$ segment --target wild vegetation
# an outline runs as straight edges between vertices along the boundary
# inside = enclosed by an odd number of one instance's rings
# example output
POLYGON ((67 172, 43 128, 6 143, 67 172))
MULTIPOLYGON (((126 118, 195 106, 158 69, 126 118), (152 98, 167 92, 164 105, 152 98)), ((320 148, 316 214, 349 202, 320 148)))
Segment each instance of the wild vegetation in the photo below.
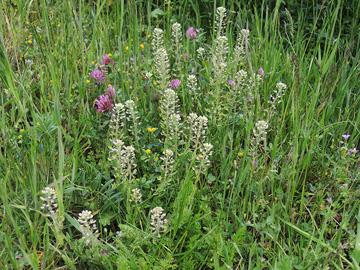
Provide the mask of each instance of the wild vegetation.
POLYGON ((0 132, 0 269, 360 269, 360 212, 359 203, 360 148, 359 31, 360 1, 350 8, 346 1, 324 1, 318 5, 309 1, 211 1, 140 1, 31 0, 15 1, 3 0, 0 5, 0 132))

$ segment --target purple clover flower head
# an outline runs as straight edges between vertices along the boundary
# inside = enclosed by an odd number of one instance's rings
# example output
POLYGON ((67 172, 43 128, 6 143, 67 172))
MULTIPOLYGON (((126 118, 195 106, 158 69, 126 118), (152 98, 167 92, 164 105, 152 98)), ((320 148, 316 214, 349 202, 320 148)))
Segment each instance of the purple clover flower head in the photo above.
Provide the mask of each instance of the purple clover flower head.
POLYGON ((347 139, 352 135, 349 134, 345 134, 341 136, 345 139, 347 139))
POLYGON ((253 166, 255 167, 259 165, 259 163, 255 161, 254 160, 253 166))
POLYGON ((106 79, 105 72, 102 71, 98 69, 94 71, 93 71, 90 76, 90 78, 94 78, 97 82, 95 83, 100 84, 104 82, 105 82, 106 79))
POLYGON ((274 159, 274 162, 278 162, 278 159, 274 159))
POLYGON ((190 27, 186 32, 186 37, 190 37, 191 39, 195 39, 197 34, 197 33, 193 27, 190 27))
POLYGON ((228 82, 232 87, 233 85, 234 90, 236 88, 235 81, 231 79, 232 80, 228 80, 228 82))
POLYGON ((196 28, 196 32, 199 33, 200 31, 200 29, 198 28, 196 28))
POLYGON ((108 111, 112 111, 114 106, 114 105, 111 99, 108 95, 101 95, 98 97, 100 98, 95 101, 97 106, 97 110, 100 114, 101 113, 108 111))
POLYGON ((110 64, 112 60, 108 55, 109 54, 105 54, 104 56, 103 54, 103 60, 101 61, 101 65, 106 65, 106 66, 110 64))
POLYGON ((264 76, 264 71, 262 67, 260 67, 258 72, 260 76, 264 77, 262 76, 264 76))
POLYGON ((105 94, 106 92, 106 96, 107 94, 110 98, 114 98, 116 94, 115 93, 115 89, 111 86, 107 88, 105 94))
POLYGON ((188 60, 189 60, 189 54, 185 52, 184 51, 184 55, 183 53, 185 59, 188 60))
POLYGON ((177 79, 173 79, 170 83, 172 89, 178 89, 181 82, 181 81, 177 79))

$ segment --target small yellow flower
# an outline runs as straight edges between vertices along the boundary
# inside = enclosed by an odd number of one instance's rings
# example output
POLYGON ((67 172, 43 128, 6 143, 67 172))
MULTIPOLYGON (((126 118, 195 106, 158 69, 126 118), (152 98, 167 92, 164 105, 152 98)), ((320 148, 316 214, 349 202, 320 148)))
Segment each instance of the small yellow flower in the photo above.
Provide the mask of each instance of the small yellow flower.
POLYGON ((32 35, 29 35, 29 38, 32 38, 32 35))
POLYGON ((140 180, 140 178, 136 178, 136 181, 139 182, 140 180))
POLYGON ((50 83, 53 83, 52 79, 51 81, 50 79, 50 83))
POLYGON ((71 99, 70 102, 73 102, 73 99, 71 99))
POLYGON ((111 29, 114 29, 114 27, 111 27, 111 29))
POLYGON ((202 157, 202 155, 200 154, 198 154, 198 157, 202 157))
POLYGON ((27 22, 25 23, 28 25, 31 23, 27 22))
POLYGON ((111 84, 109 84, 108 87, 111 87, 111 84))
POLYGON ((70 98, 71 97, 74 95, 70 94, 70 98))
POLYGON ((347 65, 349 65, 349 61, 347 61, 347 65))
POLYGON ((19 135, 18 138, 21 139, 22 137, 22 135, 19 135))
POLYGON ((128 51, 129 47, 127 46, 126 45, 125 50, 128 51))
POLYGON ((91 62, 94 66, 95 62, 94 61, 91 62))
POLYGON ((245 155, 241 152, 239 152, 238 155, 240 158, 244 156, 245 155))
POLYGON ((88 20, 86 20, 85 23, 88 23, 88 20))
POLYGON ((51 22, 52 26, 54 23, 55 22, 51 22))
POLYGON ((346 155, 346 151, 342 150, 344 151, 341 151, 342 156, 343 155, 346 155))
POLYGON ((131 39, 131 42, 133 42, 133 39, 131 39))
POLYGON ((32 40, 28 40, 28 44, 32 44, 32 40))
POLYGON ((155 132, 157 129, 158 128, 153 128, 152 127, 151 132, 155 132))
POLYGON ((148 176, 146 175, 148 174, 144 174, 144 177, 148 176))
POLYGON ((54 55, 54 52, 50 53, 53 55, 54 55))
POLYGON ((54 44, 55 48, 57 45, 58 44, 54 44))
POLYGON ((150 149, 146 149, 145 153, 146 151, 146 154, 151 154, 151 150, 150 149))
POLYGON ((18 12, 18 9, 15 9, 15 12, 18 12))
POLYGON ((143 50, 144 48, 144 44, 140 44, 140 46, 143 50))
POLYGON ((157 157, 154 159, 155 161, 156 162, 160 159, 157 157))
POLYGON ((73 89, 75 89, 74 85, 72 88, 73 89))
POLYGON ((156 85, 158 84, 154 81, 153 84, 156 85))
POLYGON ((240 66, 244 65, 244 63, 242 62, 240 62, 240 66))
POLYGON ((118 37, 118 35, 115 35, 115 37, 118 37))
POLYGON ((150 34, 146 37, 150 38, 152 36, 150 34))
POLYGON ((60 27, 60 23, 56 26, 60 27))
POLYGON ((20 129, 20 131, 21 133, 25 131, 24 129, 20 129))
POLYGON ((109 52, 108 57, 111 57, 113 55, 110 53, 109 52))
POLYGON ((41 126, 41 124, 39 122, 35 123, 39 126, 41 126))
POLYGON ((86 84, 89 84, 91 82, 88 80, 86 80, 86 84))

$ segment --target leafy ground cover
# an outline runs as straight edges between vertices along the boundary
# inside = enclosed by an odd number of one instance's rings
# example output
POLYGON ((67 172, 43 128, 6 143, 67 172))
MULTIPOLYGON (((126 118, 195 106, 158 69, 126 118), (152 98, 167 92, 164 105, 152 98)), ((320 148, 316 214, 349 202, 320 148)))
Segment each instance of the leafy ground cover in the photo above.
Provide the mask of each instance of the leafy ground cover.
POLYGON ((239 1, 165 1, 161 3, 149 1, 1 1, 0 26, 1 127, 0 172, 0 263, 1 269, 360 269, 359 186, 360 162, 359 145, 360 101, 359 78, 359 2, 353 9, 353 18, 346 17, 350 12, 342 1, 314 6, 312 14, 297 10, 293 2, 286 7, 282 1, 270 2, 271 10, 264 2, 247 6, 239 1))

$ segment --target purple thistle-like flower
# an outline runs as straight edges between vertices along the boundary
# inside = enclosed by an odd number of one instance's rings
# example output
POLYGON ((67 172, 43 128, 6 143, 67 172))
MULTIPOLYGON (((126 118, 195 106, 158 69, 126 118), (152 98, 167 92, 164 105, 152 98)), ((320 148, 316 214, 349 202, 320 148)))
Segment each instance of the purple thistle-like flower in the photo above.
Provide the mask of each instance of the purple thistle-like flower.
POLYGON ((260 67, 259 72, 258 70, 259 75, 263 77, 264 75, 264 71, 262 67, 260 67))
POLYGON ((97 82, 95 83, 100 84, 104 82, 105 82, 106 79, 105 72, 98 69, 94 71, 93 71, 90 76, 90 78, 94 78, 97 82))
POLYGON ((110 98, 114 98, 116 94, 115 91, 115 89, 111 86, 107 88, 105 94, 109 96, 110 98))
POLYGON ((178 89, 181 82, 181 81, 177 79, 173 79, 170 83, 172 89, 178 89))
POLYGON ((110 64, 112 60, 108 55, 109 54, 105 54, 104 56, 103 54, 103 60, 101 61, 101 65, 109 65, 110 64))
POLYGON ((97 110, 100 114, 101 113, 108 111, 112 111, 114 106, 114 105, 111 98, 107 95, 101 95, 100 94, 99 99, 96 100, 97 110))
POLYGON ((352 135, 349 134, 345 134, 341 136, 345 139, 347 139, 352 135))
POLYGON ((195 39, 197 35, 197 33, 193 27, 190 27, 186 32, 186 37, 190 37, 191 39, 195 39))

